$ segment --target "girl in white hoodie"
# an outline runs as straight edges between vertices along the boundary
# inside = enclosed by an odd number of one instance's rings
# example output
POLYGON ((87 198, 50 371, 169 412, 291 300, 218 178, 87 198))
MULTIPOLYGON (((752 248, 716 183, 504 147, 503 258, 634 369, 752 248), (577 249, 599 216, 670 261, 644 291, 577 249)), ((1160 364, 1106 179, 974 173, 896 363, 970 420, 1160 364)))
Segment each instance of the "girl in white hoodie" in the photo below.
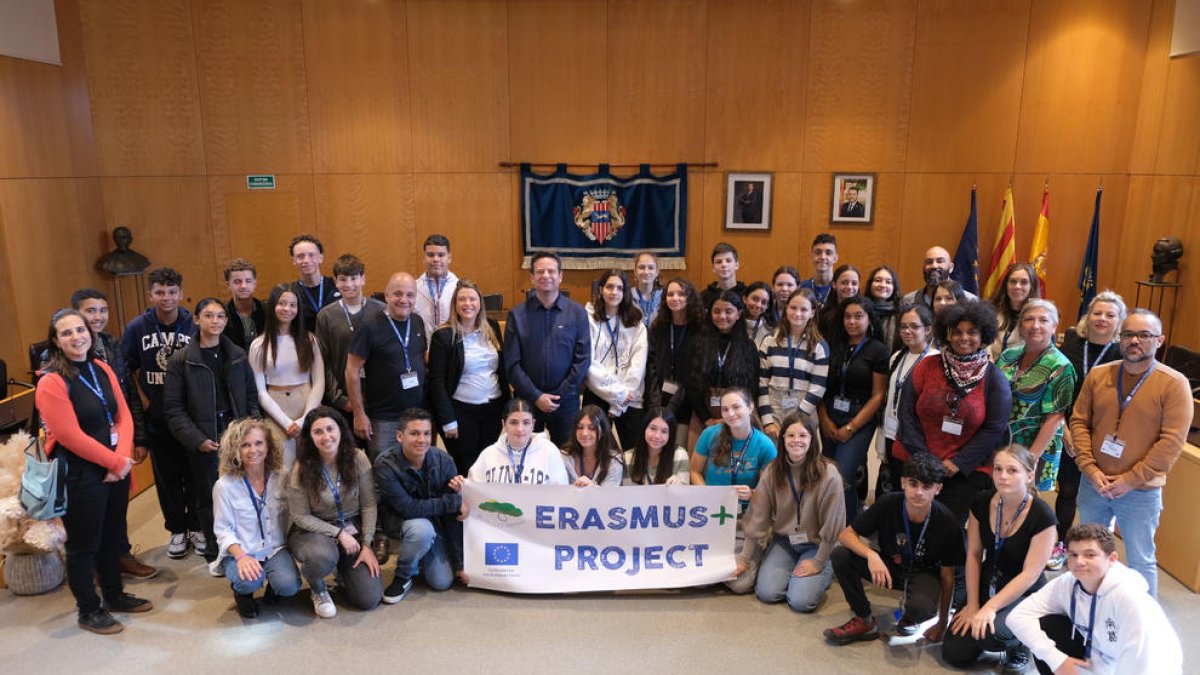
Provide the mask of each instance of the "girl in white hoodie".
POLYGON ((583 396, 583 405, 597 405, 609 415, 618 435, 622 449, 631 449, 642 432, 643 399, 648 349, 647 329, 641 318, 641 311, 633 304, 629 282, 624 272, 611 268, 598 278, 593 300, 587 306, 591 335, 592 355, 586 378, 586 389, 583 396))
POLYGON ((468 472, 467 480, 488 483, 568 485, 569 481, 561 453, 545 434, 533 434, 533 405, 523 399, 513 397, 506 406, 503 415, 503 430, 497 441, 483 450, 468 472))

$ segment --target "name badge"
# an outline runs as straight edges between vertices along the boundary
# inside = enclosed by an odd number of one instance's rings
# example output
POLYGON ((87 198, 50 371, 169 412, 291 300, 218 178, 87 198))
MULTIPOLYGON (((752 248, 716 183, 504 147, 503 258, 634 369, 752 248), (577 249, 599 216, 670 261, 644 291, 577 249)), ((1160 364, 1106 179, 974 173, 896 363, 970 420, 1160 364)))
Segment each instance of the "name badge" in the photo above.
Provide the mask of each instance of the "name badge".
POLYGON ((796 546, 809 543, 809 539, 806 532, 802 531, 798 531, 789 535, 789 541, 792 546, 796 546))
POLYGON ((116 428, 114 427, 110 429, 110 446, 115 448, 117 445, 119 440, 119 436, 116 428))
POLYGON ((360 380, 365 380, 367 375, 366 374, 365 366, 359 369, 359 376, 360 380))
POLYGON ((351 536, 357 536, 358 532, 357 527, 351 523, 347 523, 343 528, 343 531, 351 536))
POLYGON ((849 399, 841 396, 834 397, 833 407, 834 411, 846 413, 851 411, 851 403, 849 399))
POLYGON ((942 432, 956 436, 962 435, 964 421, 961 419, 949 416, 944 416, 941 428, 942 432))
POLYGON ((670 395, 674 395, 678 391, 679 387, 678 383, 672 380, 665 380, 662 385, 662 392, 670 395))
POLYGON ((402 388, 406 390, 416 388, 419 384, 419 379, 417 373, 413 372, 409 372, 402 374, 401 379, 402 388))
POLYGON ((1101 453, 1117 458, 1121 458, 1125 447, 1125 443, 1112 435, 1106 435, 1100 448, 1101 453))
POLYGON ((799 407, 799 401, 797 397, 793 396, 787 396, 782 399, 782 408, 785 413, 797 410, 799 407))
POLYGON ((885 416, 884 421, 884 433, 887 438, 895 438, 898 431, 898 418, 890 414, 885 416))

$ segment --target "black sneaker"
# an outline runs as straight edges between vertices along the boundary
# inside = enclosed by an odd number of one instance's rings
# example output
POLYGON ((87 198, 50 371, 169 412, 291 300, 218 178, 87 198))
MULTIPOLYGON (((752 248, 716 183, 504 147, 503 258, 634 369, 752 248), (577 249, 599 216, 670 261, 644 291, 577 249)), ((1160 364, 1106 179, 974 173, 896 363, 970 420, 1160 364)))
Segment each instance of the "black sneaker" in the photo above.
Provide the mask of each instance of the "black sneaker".
POLYGON ((140 598, 128 593, 122 593, 120 596, 106 601, 107 610, 110 612, 137 613, 147 612, 154 608, 151 601, 146 599, 140 598))
POLYGON ((243 618, 249 619, 256 618, 259 612, 258 605, 252 594, 242 594, 234 592, 236 607, 239 615, 243 618))
POLYGON ((411 590, 413 583, 411 578, 407 578, 396 576, 384 592, 382 600, 385 604, 396 604, 402 601, 411 590))
POLYGON ((1011 674, 1022 673, 1026 671, 1029 664, 1030 656, 1028 649, 1023 646, 1018 647, 1006 650, 1002 672, 1011 674))
POLYGON ((268 582, 265 586, 262 602, 266 604, 273 604, 277 602, 279 598, 271 585, 268 582))
POLYGON ((123 631, 123 625, 119 622, 115 620, 109 612, 102 608, 96 610, 80 614, 78 618, 78 624, 80 628, 95 633, 105 635, 110 635, 119 633, 123 631))
POLYGON ((895 631, 897 635, 907 637, 915 634, 920 624, 913 622, 905 616, 900 619, 895 626, 895 631))

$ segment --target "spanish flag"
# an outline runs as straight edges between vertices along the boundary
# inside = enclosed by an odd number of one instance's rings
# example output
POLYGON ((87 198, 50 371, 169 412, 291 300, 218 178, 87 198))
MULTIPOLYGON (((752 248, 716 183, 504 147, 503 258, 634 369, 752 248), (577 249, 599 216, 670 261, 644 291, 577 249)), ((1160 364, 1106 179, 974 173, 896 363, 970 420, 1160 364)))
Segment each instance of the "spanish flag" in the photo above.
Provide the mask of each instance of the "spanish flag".
POLYGON ((997 229, 992 252, 989 259, 987 279, 984 289, 984 298, 990 298, 1000 283, 1008 267, 1016 262, 1015 253, 1015 227, 1012 188, 1008 187, 1004 196, 1001 218, 997 229))
POLYGON ((1041 208, 1029 255, 1029 260, 1036 270, 1042 290, 1042 296, 1046 297, 1046 290, 1047 276, 1046 265, 1048 253, 1048 244, 1050 223, 1048 213, 1048 205, 1049 189, 1047 184, 1044 189, 1041 208))

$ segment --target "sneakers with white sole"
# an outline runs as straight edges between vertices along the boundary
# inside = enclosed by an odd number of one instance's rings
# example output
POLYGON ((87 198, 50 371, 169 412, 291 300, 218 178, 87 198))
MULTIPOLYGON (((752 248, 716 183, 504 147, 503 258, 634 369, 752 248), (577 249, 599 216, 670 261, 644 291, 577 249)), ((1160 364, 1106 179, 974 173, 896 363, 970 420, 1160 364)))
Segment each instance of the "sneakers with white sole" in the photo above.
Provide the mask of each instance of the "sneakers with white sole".
POLYGON ((198 555, 203 556, 206 552, 207 548, 205 536, 202 532, 194 531, 187 532, 187 537, 194 552, 198 555))
POLYGON ((316 615, 321 618, 334 618, 337 613, 336 605, 334 604, 328 591, 314 591, 312 593, 312 601, 316 615))
POLYGON ((180 559, 186 557, 188 549, 188 536, 184 533, 172 533, 169 538, 168 543, 166 548, 168 557, 175 559, 180 559))

